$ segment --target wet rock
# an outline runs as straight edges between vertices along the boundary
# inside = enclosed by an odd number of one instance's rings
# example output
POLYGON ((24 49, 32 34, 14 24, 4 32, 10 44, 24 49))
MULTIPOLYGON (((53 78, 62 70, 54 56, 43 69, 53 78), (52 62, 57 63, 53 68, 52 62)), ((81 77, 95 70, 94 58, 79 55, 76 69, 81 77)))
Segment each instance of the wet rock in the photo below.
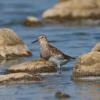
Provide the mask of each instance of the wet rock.
POLYGON ((100 1, 98 0, 63 0, 63 2, 59 2, 59 3, 55 5, 51 8, 47 10, 43 13, 43 18, 46 19, 52 19, 61 21, 70 20, 75 19, 73 20, 88 19, 100 19, 100 1))
POLYGON ((56 72, 57 71, 57 67, 56 69, 57 65, 52 62, 44 60, 45 59, 39 59, 35 60, 29 61, 23 63, 11 66, 8 70, 8 72, 12 73, 10 72, 14 73, 12 72, 28 72, 37 73, 41 73, 48 72, 48 73, 52 72, 56 72))
POLYGON ((24 45, 24 43, 17 35, 13 30, 6 28, 1 28, 0 31, 0 59, 9 59, 13 58, 17 56, 28 56, 33 54, 31 52, 26 45, 25 43, 24 45))
POLYGON ((13 82, 17 83, 18 82, 19 83, 23 83, 31 81, 40 81, 42 78, 40 76, 26 73, 9 73, 11 74, 0 75, 0 84, 4 84, 15 83, 13 82))
POLYGON ((56 99, 57 98, 61 98, 59 99, 64 98, 70 98, 70 95, 67 94, 60 91, 57 91, 55 94, 56 99))
POLYGON ((32 16, 28 16, 24 21, 23 24, 27 26, 41 26, 42 24, 42 22, 37 18, 32 16))
POLYGON ((84 78, 89 77, 100 77, 100 52, 96 51, 91 51, 91 52, 84 54, 83 55, 79 57, 79 60, 78 58, 75 66, 73 70, 73 77, 72 75, 73 79, 78 79, 82 77, 86 77, 84 78))

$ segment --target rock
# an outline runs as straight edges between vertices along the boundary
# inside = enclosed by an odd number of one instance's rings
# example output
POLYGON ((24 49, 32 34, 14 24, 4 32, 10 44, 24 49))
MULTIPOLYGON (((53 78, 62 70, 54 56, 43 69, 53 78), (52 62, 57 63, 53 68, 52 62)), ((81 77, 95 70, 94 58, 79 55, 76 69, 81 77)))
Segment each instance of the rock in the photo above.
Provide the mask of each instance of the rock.
POLYGON ((28 56, 32 55, 31 51, 29 51, 28 47, 27 47, 25 43, 24 45, 24 43, 17 35, 13 30, 6 28, 1 28, 0 31, 0 59, 10 59, 17 56, 28 56))
POLYGON ((42 78, 40 76, 36 75, 34 75, 26 73, 9 73, 11 74, 0 75, 0 84, 4 84, 15 83, 13 82, 18 83, 23 83, 31 81, 40 81, 42 78))
POLYGON ((93 47, 92 51, 96 51, 100 52, 100 42, 98 43, 93 47))
POLYGON ((57 65, 52 62, 44 60, 45 59, 38 59, 36 60, 28 61, 23 63, 11 66, 8 70, 8 72, 12 73, 10 72, 14 73, 12 72, 26 72, 39 73, 50 72, 48 73, 52 72, 56 72, 57 71, 57 67, 56 69, 57 65))
POLYGON ((62 98, 66 99, 64 98, 70 98, 70 95, 64 93, 60 91, 57 91, 55 94, 56 99, 57 98, 61 98, 60 99, 62 98))
POLYGON ((42 24, 42 22, 37 18, 32 16, 28 16, 24 21, 23 24, 27 26, 41 26, 42 24))
POLYGON ((100 77, 100 52, 96 51, 91 51, 91 52, 84 54, 82 56, 81 55, 77 61, 75 66, 73 70, 73 76, 72 74, 73 79, 77 79, 83 77, 100 77))
POLYGON ((59 2, 59 3, 55 5, 51 8, 45 11, 42 16, 43 16, 44 19, 48 19, 63 20, 61 21, 76 19, 74 20, 78 19, 76 20, 83 19, 100 19, 100 1, 98 0, 63 0, 63 2, 59 2))
POLYGON ((69 0, 59 0, 59 2, 64 2, 69 0))

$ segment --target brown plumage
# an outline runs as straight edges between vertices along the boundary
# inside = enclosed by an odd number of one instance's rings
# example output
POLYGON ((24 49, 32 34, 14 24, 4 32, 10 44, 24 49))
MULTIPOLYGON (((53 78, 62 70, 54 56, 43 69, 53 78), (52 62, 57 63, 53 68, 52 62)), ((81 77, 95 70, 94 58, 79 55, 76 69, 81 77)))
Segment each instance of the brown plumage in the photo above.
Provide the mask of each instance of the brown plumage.
POLYGON ((59 55, 63 56, 61 57, 68 60, 72 59, 76 59, 75 58, 63 53, 63 52, 58 49, 48 42, 48 41, 47 37, 43 34, 42 35, 41 34, 35 42, 38 41, 40 45, 40 57, 45 59, 49 59, 51 56, 55 56, 59 55))
POLYGON ((40 57, 47 60, 55 62, 60 69, 61 64, 62 65, 63 65, 69 61, 71 60, 69 59, 75 59, 75 58, 63 53, 63 52, 58 49, 49 43, 47 37, 43 34, 41 35, 40 35, 36 41, 35 41, 31 43, 34 43, 38 41, 40 45, 40 57))
POLYGON ((63 56, 65 60, 66 59, 75 59, 75 58, 68 55, 64 53, 52 45, 50 44, 48 44, 48 47, 50 51, 50 53, 53 57, 55 55, 59 55, 59 54, 63 56))

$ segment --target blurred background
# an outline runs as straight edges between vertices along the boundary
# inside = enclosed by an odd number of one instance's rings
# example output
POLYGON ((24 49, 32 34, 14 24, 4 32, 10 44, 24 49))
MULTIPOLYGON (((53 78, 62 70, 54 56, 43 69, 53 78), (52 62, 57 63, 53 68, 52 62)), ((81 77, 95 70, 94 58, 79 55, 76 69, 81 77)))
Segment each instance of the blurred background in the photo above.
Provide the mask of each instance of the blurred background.
MULTIPOLYGON (((58 3, 58 0, 0 0, 0 28, 5 27, 7 27, 13 29, 23 40, 28 46, 33 53, 33 57, 15 59, 7 62, 3 61, 0 65, 1 70, 0 71, 1 73, 9 67, 14 64, 16 64, 39 57, 39 47, 38 43, 37 43, 33 45, 31 43, 36 37, 42 33, 45 33, 50 41, 58 48, 69 55, 77 57, 91 50, 91 49, 96 43, 100 41, 100 26, 98 25, 93 24, 89 25, 80 24, 80 21, 75 21, 74 25, 72 20, 71 25, 69 21, 67 25, 66 26, 67 21, 66 23, 60 23, 52 24, 47 22, 43 22, 43 25, 37 26, 26 26, 22 24, 22 21, 28 16, 34 16, 40 20, 42 20, 42 15, 44 11, 48 9, 53 7, 54 5, 58 3)), ((71 77, 72 73, 73 63, 75 63, 75 61, 64 66, 64 70, 63 74, 59 76, 55 75, 47 76, 46 80, 38 83, 27 84, 19 85, 21 84, 5 86, 0 86, 0 100, 36 100, 34 99, 41 100, 58 100, 58 99, 54 97, 54 93, 59 90, 63 91, 72 96, 69 100, 100 100, 100 83, 81 83, 73 82, 70 77, 71 77)))
POLYGON ((0 21, 1 21, 0 25, 3 26, 3 24, 6 24, 11 22, 14 21, 22 20, 22 19, 27 17, 28 16, 35 16, 40 18, 44 10, 45 10, 53 5, 58 1, 56 0, 50 0, 52 1, 48 0, 38 0, 40 1, 36 0, 0 0, 0 21))

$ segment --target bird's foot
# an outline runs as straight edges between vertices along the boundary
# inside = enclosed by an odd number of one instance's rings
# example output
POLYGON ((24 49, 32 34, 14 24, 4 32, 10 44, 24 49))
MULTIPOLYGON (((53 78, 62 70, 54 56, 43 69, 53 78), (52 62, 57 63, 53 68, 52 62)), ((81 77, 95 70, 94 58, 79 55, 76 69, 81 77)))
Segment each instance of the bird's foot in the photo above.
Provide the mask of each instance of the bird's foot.
POLYGON ((59 67, 58 72, 58 74, 62 74, 62 71, 59 67))
POLYGON ((59 74, 62 74, 62 71, 58 71, 59 74))

